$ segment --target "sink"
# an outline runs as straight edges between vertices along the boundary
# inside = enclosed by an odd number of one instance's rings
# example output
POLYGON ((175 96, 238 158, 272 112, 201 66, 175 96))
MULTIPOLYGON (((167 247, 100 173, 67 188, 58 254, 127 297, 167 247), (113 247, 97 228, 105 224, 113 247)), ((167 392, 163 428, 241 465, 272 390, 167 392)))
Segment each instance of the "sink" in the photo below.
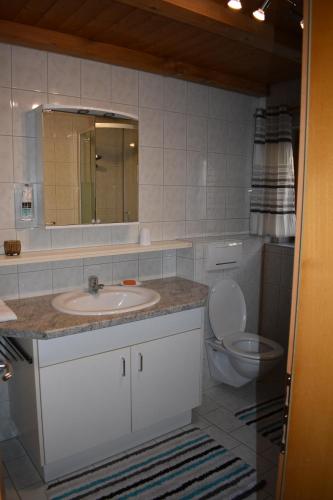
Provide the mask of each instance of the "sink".
POLYGON ((86 291, 82 290, 78 290, 65 293, 59 295, 53 299, 52 304, 55 309, 61 312, 74 315, 96 315, 96 316, 135 311, 150 307, 160 301, 160 294, 154 290, 144 287, 122 286, 107 286, 94 295, 86 291))

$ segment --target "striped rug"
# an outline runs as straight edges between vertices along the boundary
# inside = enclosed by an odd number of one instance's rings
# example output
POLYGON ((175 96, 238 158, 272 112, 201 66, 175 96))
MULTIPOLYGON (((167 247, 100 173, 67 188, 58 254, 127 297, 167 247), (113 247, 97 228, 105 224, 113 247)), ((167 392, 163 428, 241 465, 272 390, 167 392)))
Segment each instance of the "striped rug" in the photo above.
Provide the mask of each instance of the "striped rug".
POLYGON ((255 405, 249 406, 236 412, 234 415, 246 425, 257 430, 257 432, 275 444, 280 446, 281 442, 283 429, 283 420, 284 396, 281 395, 274 398, 263 401, 255 405))
POLYGON ((107 462, 79 472, 56 482, 49 484, 47 490, 48 498, 53 500, 94 499, 107 499, 112 498, 124 500, 133 498, 143 500, 170 499, 174 500, 207 499, 211 498, 237 500, 245 499, 264 487, 266 482, 257 480, 255 469, 234 455, 198 428, 190 427, 185 429, 180 429, 165 437, 129 452, 107 462))

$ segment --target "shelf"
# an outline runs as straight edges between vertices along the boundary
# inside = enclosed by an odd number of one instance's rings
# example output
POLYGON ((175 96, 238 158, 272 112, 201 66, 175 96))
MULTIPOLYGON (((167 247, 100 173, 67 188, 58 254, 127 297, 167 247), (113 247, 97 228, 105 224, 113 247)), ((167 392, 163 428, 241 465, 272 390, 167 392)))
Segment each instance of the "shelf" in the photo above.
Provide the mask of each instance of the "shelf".
POLYGON ((37 251, 23 252, 18 256, 10 256, 0 255, 0 267, 18 265, 38 263, 90 258, 116 255, 120 255, 152 252, 175 249, 192 248, 192 242, 183 240, 168 240, 166 241, 159 241, 153 242, 148 246, 143 246, 137 243, 96 246, 78 247, 74 248, 54 249, 37 251))

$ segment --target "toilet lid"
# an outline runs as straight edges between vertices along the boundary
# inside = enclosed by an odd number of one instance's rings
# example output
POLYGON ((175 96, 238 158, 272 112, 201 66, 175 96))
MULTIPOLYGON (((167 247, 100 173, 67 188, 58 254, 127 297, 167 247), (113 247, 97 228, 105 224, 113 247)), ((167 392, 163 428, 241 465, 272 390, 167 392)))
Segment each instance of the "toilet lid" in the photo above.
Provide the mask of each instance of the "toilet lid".
POLYGON ((209 318, 215 337, 220 340, 231 333, 244 331, 246 323, 246 307, 243 294, 239 286, 234 280, 228 279, 222 279, 211 289, 209 300, 209 318))
POLYGON ((239 332, 228 336, 223 339, 223 344, 226 350, 233 354, 240 355, 247 358, 257 360, 261 359, 262 360, 274 359, 283 356, 283 348, 277 343, 272 340, 266 338, 258 335, 245 332, 239 332))

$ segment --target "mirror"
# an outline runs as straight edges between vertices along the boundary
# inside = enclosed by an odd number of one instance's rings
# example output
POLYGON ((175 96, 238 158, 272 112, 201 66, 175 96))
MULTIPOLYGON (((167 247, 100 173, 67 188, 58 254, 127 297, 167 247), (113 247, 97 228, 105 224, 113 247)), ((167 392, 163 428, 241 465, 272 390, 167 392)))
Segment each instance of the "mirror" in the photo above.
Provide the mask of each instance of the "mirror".
POLYGON ((71 112, 61 110, 43 109, 42 117, 44 196, 44 220, 46 225, 100 224, 109 223, 134 222, 138 221, 138 121, 132 118, 112 113, 82 108, 71 112))

